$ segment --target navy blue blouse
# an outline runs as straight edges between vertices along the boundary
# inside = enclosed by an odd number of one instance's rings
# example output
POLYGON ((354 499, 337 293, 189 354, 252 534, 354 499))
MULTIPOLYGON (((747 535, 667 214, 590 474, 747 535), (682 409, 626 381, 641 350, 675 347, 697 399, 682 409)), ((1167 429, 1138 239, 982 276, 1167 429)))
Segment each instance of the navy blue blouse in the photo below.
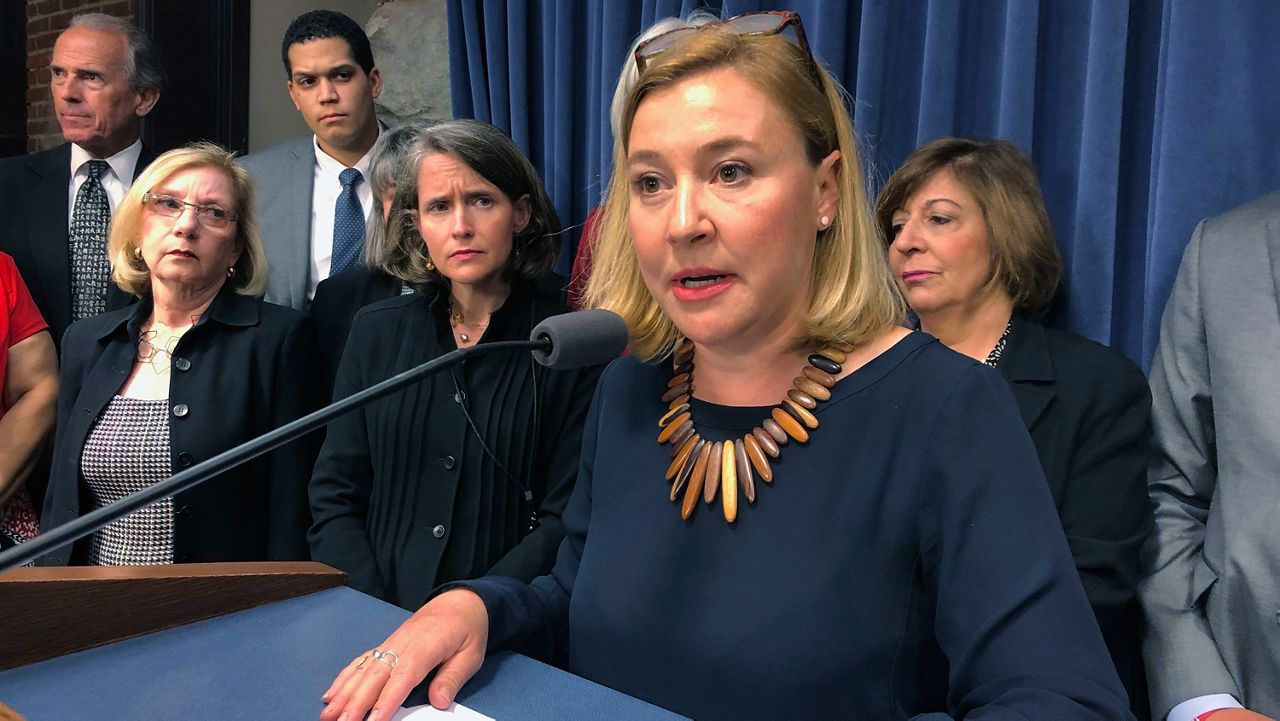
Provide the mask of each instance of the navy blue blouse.
MULTIPOLYGON (((757 481, 757 503, 740 509, 735 525, 726 524, 718 506, 701 506, 690 521, 683 522, 662 478, 671 457, 655 440, 670 364, 644 364, 629 356, 612 363, 601 380, 584 432, 582 469, 563 520, 567 534, 552 573, 528 584, 492 577, 465 583, 482 595, 490 615, 490 644, 548 658, 563 654, 572 673, 697 719, 806 718, 1129 719, 1127 704, 1076 573, 1035 452, 1004 380, 997 373, 917 332, 841 381, 817 412, 821 424, 805 446, 784 445, 771 486, 757 481)), ((759 423, 769 409, 728 407, 694 401, 693 417, 704 439, 739 437, 759 423)))

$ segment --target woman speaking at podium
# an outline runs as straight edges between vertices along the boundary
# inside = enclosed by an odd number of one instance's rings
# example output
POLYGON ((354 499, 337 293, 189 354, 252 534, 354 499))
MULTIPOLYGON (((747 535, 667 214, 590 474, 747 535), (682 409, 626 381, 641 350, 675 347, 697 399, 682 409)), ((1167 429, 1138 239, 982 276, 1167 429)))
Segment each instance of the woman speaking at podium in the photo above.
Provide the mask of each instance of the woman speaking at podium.
POLYGON ((566 536, 552 572, 529 583, 490 577, 445 588, 368 654, 352 660, 325 693, 324 721, 357 720, 370 708, 383 721, 434 667, 429 699, 443 708, 493 648, 566 659, 572 673, 697 719, 962 718, 1127 719, 1127 704, 1074 569, 1037 458, 1006 385, 996 373, 901 325, 904 313, 861 182, 864 172, 840 89, 810 54, 796 13, 758 13, 657 37, 637 49, 640 78, 628 101, 588 290, 588 303, 618 311, 629 323, 633 353, 605 369, 587 420, 580 477, 564 516, 566 536))

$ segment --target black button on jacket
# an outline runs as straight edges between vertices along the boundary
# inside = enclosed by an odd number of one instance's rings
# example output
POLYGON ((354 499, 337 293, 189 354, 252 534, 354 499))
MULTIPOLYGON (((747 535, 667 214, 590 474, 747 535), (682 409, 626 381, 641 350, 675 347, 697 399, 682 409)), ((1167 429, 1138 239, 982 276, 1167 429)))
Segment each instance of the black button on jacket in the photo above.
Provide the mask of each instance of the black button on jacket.
MULTIPOLYGON (((225 286, 198 323, 183 336, 173 354, 189 363, 187 370, 170 377, 170 455, 175 472, 269 431, 317 408, 327 396, 319 366, 317 340, 311 320, 303 313, 237 294, 225 286)), ((175 507, 189 509, 175 520, 175 558, 193 562, 282 560, 307 559, 306 530, 310 520, 305 491, 321 438, 314 433, 175 496, 175 507)), ((99 415, 123 385, 134 365, 137 332, 152 310, 149 298, 134 306, 79 321, 68 328, 63 343, 54 463, 42 516, 43 531, 74 519, 94 507, 81 477, 80 464, 84 443, 99 415)), ((43 557, 44 566, 84 562, 88 538, 43 557)))

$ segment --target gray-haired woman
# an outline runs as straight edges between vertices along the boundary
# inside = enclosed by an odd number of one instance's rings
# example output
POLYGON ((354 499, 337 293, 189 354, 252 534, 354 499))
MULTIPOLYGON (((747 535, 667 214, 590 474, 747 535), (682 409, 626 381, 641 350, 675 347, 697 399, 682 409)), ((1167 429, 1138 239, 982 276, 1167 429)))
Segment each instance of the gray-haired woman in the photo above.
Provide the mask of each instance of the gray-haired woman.
MULTIPOLYGON (((549 570, 564 532, 559 518, 576 479, 582 427, 600 369, 556 371, 534 366, 528 353, 486 357, 407 389, 332 424, 311 482, 310 497, 315 522, 309 534, 313 558, 346 571, 350 586, 408 608, 418 608, 437 583, 494 573, 528 580, 549 570)), ((474 121, 451 121, 421 131, 408 147, 392 204, 384 268, 420 292, 373 304, 357 312, 337 374, 334 397, 344 397, 453 349, 494 341, 524 339, 543 318, 567 311, 556 289, 541 289, 536 282, 552 265, 558 245, 559 221, 536 173, 512 141, 492 126, 474 121)))

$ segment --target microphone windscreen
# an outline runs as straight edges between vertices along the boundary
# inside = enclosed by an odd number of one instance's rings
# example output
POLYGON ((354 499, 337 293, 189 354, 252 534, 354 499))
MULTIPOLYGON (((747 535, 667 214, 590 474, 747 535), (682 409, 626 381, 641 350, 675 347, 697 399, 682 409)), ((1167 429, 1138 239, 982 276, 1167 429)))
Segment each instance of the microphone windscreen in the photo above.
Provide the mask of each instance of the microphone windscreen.
POLYGON ((550 342, 550 349, 533 351, 533 357, 539 363, 554 369, 570 369, 605 363, 620 356, 628 344, 628 330, 621 316, 600 308, 551 316, 532 329, 530 340, 545 340, 550 342))

